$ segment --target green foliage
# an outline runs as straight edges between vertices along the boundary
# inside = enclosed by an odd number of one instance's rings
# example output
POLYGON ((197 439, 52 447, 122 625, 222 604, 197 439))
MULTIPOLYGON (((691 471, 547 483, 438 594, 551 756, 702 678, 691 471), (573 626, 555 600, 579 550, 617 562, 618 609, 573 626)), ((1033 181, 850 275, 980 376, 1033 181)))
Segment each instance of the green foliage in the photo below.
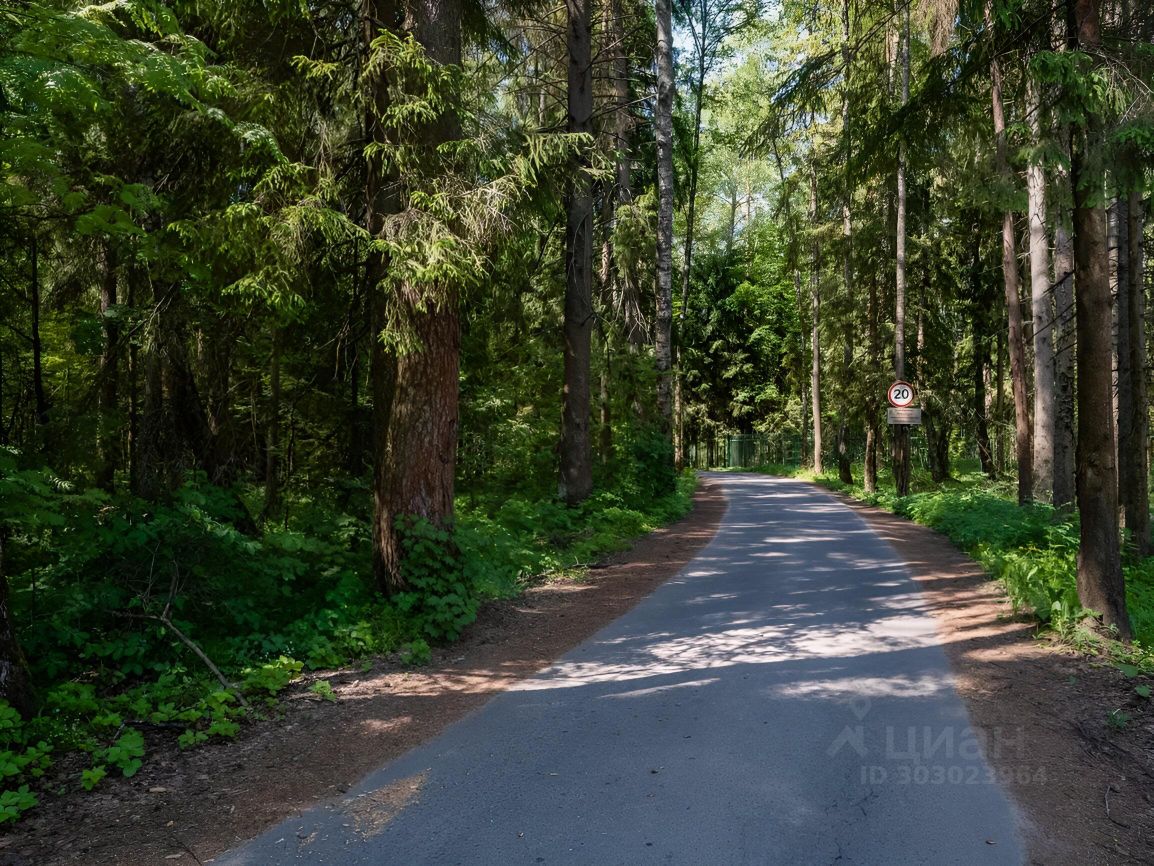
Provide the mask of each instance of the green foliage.
POLYGON ((39 802, 37 796, 31 792, 28 785, 22 785, 18 788, 4 790, 0 795, 0 825, 17 820, 23 813, 35 807, 39 802))
POLYGON ((394 599, 399 610, 412 616, 424 636, 436 641, 455 640, 463 628, 475 620, 479 603, 475 586, 469 579, 451 531, 438 528, 423 520, 407 520, 400 530, 403 552, 402 573, 408 588, 394 599))
POLYGON ((673 494, 677 486, 677 475, 675 470, 673 449, 669 438, 656 429, 643 429, 635 434, 629 444, 629 456, 622 492, 633 502, 653 502, 673 494))
MULTIPOLYGON (((617 492, 603 490, 575 509, 554 500, 512 496, 485 504, 458 502, 458 521, 452 532, 415 521, 402 534, 409 590, 389 602, 377 597, 369 582, 366 522, 318 497, 291 500, 299 517, 257 532, 248 531, 245 492, 222 489, 195 477, 163 505, 78 489, 45 470, 22 468, 18 454, 0 451, 0 521, 10 529, 5 551, 17 614, 35 675, 46 685, 40 715, 28 720, 0 701, 0 769, 12 818, 35 802, 18 791, 41 778, 61 749, 88 752, 92 762, 77 781, 90 790, 111 772, 132 777, 145 761, 145 740, 133 722, 184 725, 177 744, 185 748, 237 735, 248 712, 162 623, 146 618, 164 604, 183 634, 197 643, 250 696, 271 701, 305 670, 399 650, 406 665, 428 662, 432 643, 455 639, 474 618, 483 599, 515 595, 533 576, 590 561, 687 510, 696 479, 684 474, 669 495, 658 494, 671 476, 641 462, 617 492)), ((335 700, 330 684, 321 681, 311 688, 323 700, 335 700)), ((647 439, 655 464, 669 454, 647 439)))
MULTIPOLYGON (((1026 611, 1058 630, 1064 637, 1095 653, 1104 650, 1101 642, 1081 628, 1085 614, 1078 599, 1076 577, 1079 530, 1077 516, 1042 505, 1018 506, 1005 486, 974 475, 962 482, 917 492, 900 500, 886 489, 867 496, 859 487, 848 487, 829 475, 814 479, 818 483, 881 506, 937 530, 977 560, 996 579, 1001 580, 1016 611, 1026 611)), ((1152 664, 1150 650, 1154 645, 1154 557, 1125 564, 1127 600, 1135 637, 1132 657, 1123 661, 1126 670, 1144 670, 1152 664)))
POLYGON ((97 766, 83 770, 81 776, 81 785, 84 790, 91 791, 104 779, 107 774, 107 768, 101 764, 97 766))
POLYGON ((131 777, 139 770, 142 765, 145 752, 143 735, 135 729, 130 729, 123 734, 111 745, 96 755, 97 760, 104 764, 110 765, 119 769, 124 777, 131 777))
POLYGON ((323 700, 327 702, 337 703, 338 698, 330 682, 326 680, 319 680, 310 687, 309 691, 323 700))
POLYGON ((1116 730, 1124 730, 1132 720, 1132 715, 1119 708, 1117 708, 1110 711, 1107 715, 1107 722, 1110 727, 1116 730))
POLYGON ((1051 621, 1060 629, 1073 626, 1081 612, 1074 579, 1078 538, 1077 522, 1042 505, 1022 507, 1009 500, 981 490, 913 494, 897 504, 896 512, 938 530, 975 557, 995 577, 1002 581, 1015 608, 1030 611, 1043 622, 1051 621))
POLYGON ((290 682, 300 674, 303 668, 303 663, 282 655, 272 661, 243 671, 243 684, 246 691, 262 692, 270 696, 274 696, 284 689, 290 682))
POLYGON ((425 639, 421 638, 416 638, 403 648, 402 661, 405 665, 417 666, 428 663, 431 658, 431 647, 425 639))

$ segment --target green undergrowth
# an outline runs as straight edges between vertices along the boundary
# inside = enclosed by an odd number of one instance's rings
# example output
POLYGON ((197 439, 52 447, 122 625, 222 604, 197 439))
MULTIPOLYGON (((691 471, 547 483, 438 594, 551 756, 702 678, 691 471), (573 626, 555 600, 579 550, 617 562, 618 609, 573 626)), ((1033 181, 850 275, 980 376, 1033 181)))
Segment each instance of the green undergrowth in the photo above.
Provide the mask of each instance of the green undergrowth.
MULTIPOLYGON (((246 719, 277 713, 277 696, 306 670, 326 669, 393 652, 405 664, 426 661, 434 644, 455 641, 486 599, 515 596, 535 577, 590 562, 688 511, 696 479, 689 473, 657 480, 664 490, 629 479, 573 508, 552 500, 521 497, 461 498, 452 532, 412 522, 402 532, 409 590, 385 601, 371 584, 368 488, 322 483, 286 493, 283 515, 260 526, 252 517, 261 506, 259 488, 223 489, 194 478, 162 505, 75 487, 44 469, 22 467, 18 454, 0 451, 0 530, 14 616, 36 690, 37 711, 27 719, 0 701, 0 824, 14 820, 48 794, 78 786, 90 790, 112 775, 131 776, 141 769, 151 744, 174 737, 182 748, 236 735, 246 719), (67 752, 84 756, 75 775, 45 785, 52 762, 67 752), (200 661, 193 644, 219 667, 227 687, 200 661)), ((320 701, 336 699, 319 684, 312 691, 320 701)))
POLYGON ((1077 514, 1038 504, 1021 507, 1016 502, 1016 489, 1012 481, 991 481, 978 472, 960 473, 958 478, 937 485, 924 472, 914 472, 910 495, 900 499, 887 484, 889 477, 879 478, 879 490, 868 494, 861 485, 862 466, 853 466, 854 486, 841 483, 835 471, 818 476, 797 467, 779 466, 759 467, 758 471, 802 478, 891 511, 940 532, 982 565, 990 575, 1002 583, 1016 611, 1029 613, 1075 644, 1104 654, 1124 664, 1132 664, 1154 672, 1154 558, 1128 560, 1125 566, 1128 606, 1135 638, 1132 645, 1126 646, 1094 638, 1094 631, 1083 627, 1087 613, 1079 605, 1076 587, 1076 562, 1079 534, 1077 514))

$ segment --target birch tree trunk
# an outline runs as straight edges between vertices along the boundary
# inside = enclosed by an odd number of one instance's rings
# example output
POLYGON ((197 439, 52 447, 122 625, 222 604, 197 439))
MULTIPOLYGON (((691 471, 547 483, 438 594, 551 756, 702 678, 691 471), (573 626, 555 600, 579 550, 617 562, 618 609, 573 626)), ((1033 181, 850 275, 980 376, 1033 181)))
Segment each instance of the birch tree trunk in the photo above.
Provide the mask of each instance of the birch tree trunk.
MULTIPOLYGON (((1051 501, 1054 487, 1054 455, 1056 376, 1053 342, 1054 323, 1053 302, 1050 290, 1049 244, 1046 227, 1047 216, 1045 178, 1040 158, 1036 155, 1030 159, 1026 172, 1028 201, 1031 298, 1035 376, 1033 447, 1033 496, 1043 501, 1051 501)), ((1031 136, 1035 145, 1041 143, 1040 104, 1037 83, 1032 76, 1027 76, 1026 110, 1031 136)))

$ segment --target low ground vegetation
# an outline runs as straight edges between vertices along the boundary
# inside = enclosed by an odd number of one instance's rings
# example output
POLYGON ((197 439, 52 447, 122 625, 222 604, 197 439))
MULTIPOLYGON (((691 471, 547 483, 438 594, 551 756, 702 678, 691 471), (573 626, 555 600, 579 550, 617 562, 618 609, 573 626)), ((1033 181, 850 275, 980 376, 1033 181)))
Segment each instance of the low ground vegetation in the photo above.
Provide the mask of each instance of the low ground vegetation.
POLYGON ((486 600, 515 596, 536 577, 588 564, 689 509, 695 478, 633 471, 573 509, 547 496, 460 497, 452 531, 412 522, 404 529, 408 590, 385 600, 371 583, 368 491, 335 486, 289 492, 283 520, 261 525, 250 516, 259 510, 260 487, 220 488, 194 477, 163 504, 76 487, 46 469, 28 468, 16 453, 0 452, 0 524, 7 528, 4 563, 33 681, 40 684, 37 713, 27 719, 0 701, 0 823, 12 821, 34 806, 45 786, 94 788, 110 775, 133 776, 147 759, 145 732, 169 732, 183 748, 236 735, 246 721, 277 713, 277 695, 303 672, 393 653, 413 665, 428 659, 431 645, 455 641, 486 600), (52 771, 56 757, 86 755, 72 776, 52 771))

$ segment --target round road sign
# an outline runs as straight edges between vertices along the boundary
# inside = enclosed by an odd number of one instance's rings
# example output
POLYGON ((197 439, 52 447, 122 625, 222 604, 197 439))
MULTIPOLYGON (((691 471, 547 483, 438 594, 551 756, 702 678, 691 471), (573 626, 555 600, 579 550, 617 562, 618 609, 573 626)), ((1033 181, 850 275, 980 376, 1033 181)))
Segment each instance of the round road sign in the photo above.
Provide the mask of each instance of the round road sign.
POLYGON ((902 381, 896 381, 888 389, 887 396, 889 403, 896 408, 902 408, 910 406, 914 400, 914 389, 909 383, 902 381))

